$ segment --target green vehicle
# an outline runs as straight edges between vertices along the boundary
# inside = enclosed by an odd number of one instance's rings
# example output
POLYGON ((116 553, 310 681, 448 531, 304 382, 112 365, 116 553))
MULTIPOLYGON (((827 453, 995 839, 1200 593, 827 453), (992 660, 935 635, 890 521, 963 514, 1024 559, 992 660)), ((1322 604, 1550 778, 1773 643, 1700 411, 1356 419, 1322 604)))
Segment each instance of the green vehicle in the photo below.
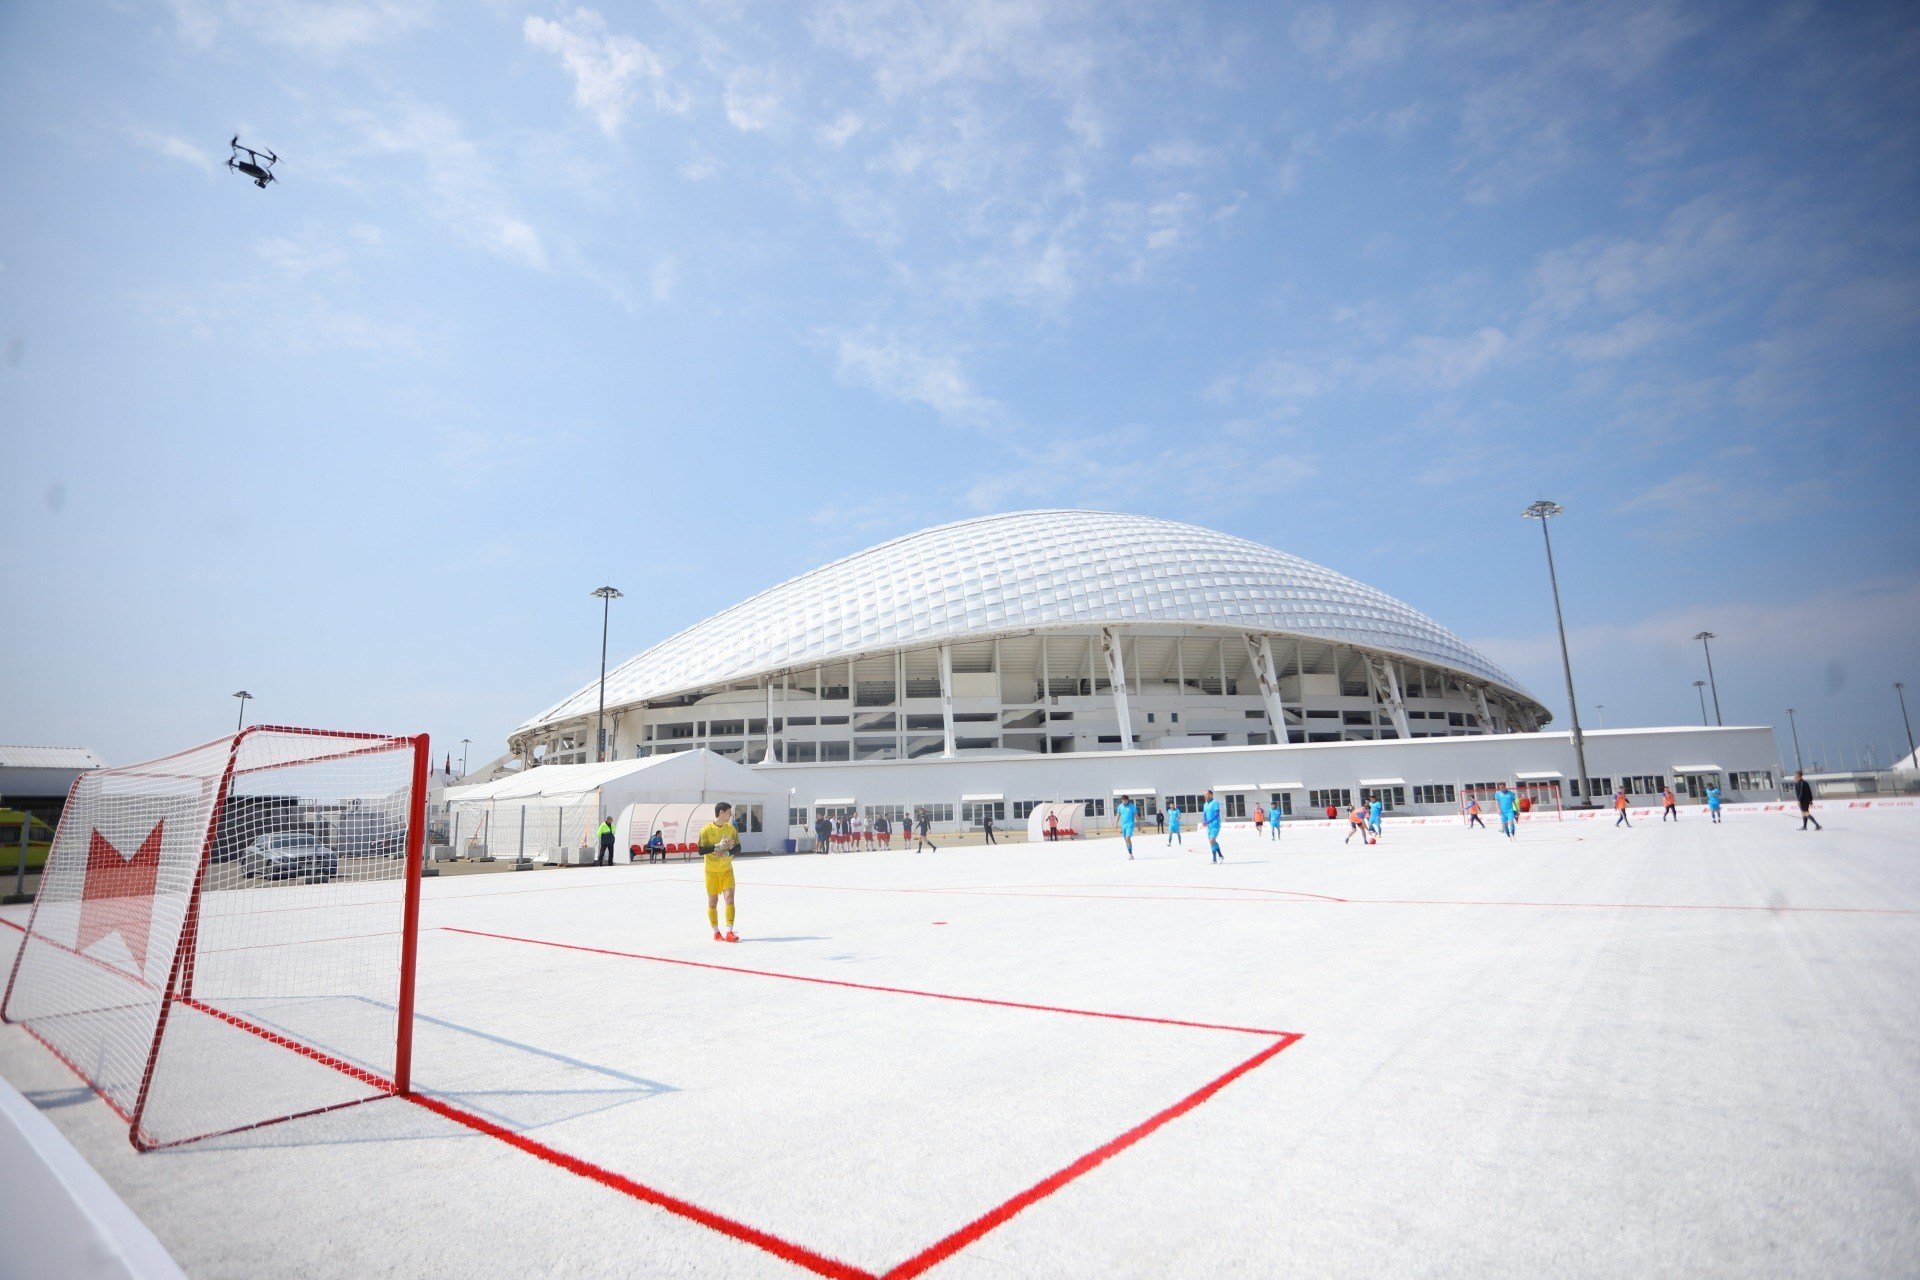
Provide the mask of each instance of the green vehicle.
POLYGON ((14 809, 0 807, 0 873, 12 872, 18 865, 22 836, 22 826, 26 825, 27 870, 38 871, 43 869, 51 848, 55 830, 42 820, 14 809))

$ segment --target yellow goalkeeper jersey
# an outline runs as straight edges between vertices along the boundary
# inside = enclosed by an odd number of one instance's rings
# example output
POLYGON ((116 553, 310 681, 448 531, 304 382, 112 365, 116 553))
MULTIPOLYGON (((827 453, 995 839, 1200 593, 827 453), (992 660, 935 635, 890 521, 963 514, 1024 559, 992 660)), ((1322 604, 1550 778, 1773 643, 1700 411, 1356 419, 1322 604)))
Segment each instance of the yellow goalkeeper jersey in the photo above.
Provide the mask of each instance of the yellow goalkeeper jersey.
POLYGON ((698 833, 698 848, 709 859, 723 858, 730 860, 739 843, 738 831, 732 823, 709 822, 698 833))

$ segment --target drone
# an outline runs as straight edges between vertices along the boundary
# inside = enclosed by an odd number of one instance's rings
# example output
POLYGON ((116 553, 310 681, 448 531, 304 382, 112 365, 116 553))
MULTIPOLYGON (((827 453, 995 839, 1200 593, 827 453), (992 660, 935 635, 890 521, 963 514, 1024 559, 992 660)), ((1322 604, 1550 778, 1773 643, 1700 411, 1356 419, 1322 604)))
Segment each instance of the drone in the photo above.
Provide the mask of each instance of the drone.
POLYGON ((271 168, 279 159, 270 151, 261 152, 241 145, 236 134, 230 142, 232 152, 226 166, 253 180, 257 187, 264 190, 269 183, 276 180, 271 168), (243 152, 246 158, 240 158, 243 152))

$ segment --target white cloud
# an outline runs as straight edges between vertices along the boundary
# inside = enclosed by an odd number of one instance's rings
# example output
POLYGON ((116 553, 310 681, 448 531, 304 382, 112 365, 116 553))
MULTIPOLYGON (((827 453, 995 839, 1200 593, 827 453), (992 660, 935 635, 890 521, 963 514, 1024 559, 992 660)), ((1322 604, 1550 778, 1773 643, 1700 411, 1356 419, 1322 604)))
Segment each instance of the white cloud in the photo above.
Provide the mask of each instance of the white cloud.
POLYGON ((131 134, 135 141, 156 155, 192 166, 211 176, 216 170, 217 164, 213 157, 194 144, 178 136, 142 128, 135 128, 131 134))
POLYGON ((830 124, 821 127, 817 132, 817 136, 823 144, 836 149, 843 147, 864 127, 865 121, 859 113, 852 110, 842 110, 830 124))
POLYGON ((671 301, 678 287, 679 275, 679 261, 673 254, 662 255, 654 264, 650 274, 650 295, 657 304, 671 301))
MULTIPOLYGON (((355 49, 394 42, 431 22, 434 7, 430 0, 347 0, 323 3, 319 0, 230 0, 223 11, 226 19, 264 42, 291 48, 320 60, 331 60, 355 49)), ((194 32, 200 44, 209 41, 217 23, 209 6, 176 5, 176 18, 182 29, 194 32)))
POLYGON ((776 77, 769 70, 743 67, 734 69, 726 78, 722 99, 725 113, 730 123, 742 132, 757 132, 767 130, 780 120, 782 100, 776 77))
POLYGON ((403 104, 379 114, 352 111, 347 118, 360 132, 362 145, 372 151, 406 158, 432 216, 468 245, 538 270, 545 270, 549 258, 539 232, 508 205, 490 163, 453 116, 436 108, 403 104))
POLYGON ((839 376, 846 383, 875 391, 888 398, 930 409, 952 425, 988 426, 1001 417, 1003 410, 997 402, 976 390, 953 355, 927 352, 899 336, 870 329, 858 334, 842 334, 833 339, 839 376))
POLYGON ((611 33, 602 15, 593 9, 577 8, 557 21, 529 15, 523 23, 523 39, 533 48, 556 56, 574 84, 573 100, 609 137, 617 134, 643 92, 657 110, 683 114, 687 108, 687 98, 669 82, 662 59, 646 45, 633 37, 611 33))

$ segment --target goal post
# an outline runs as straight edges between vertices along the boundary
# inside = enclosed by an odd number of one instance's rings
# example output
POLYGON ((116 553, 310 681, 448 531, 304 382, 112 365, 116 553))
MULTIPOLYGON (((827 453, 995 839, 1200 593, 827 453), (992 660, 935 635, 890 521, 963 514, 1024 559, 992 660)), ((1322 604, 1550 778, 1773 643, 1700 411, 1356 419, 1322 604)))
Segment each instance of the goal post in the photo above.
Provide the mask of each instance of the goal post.
POLYGON ((79 1076, 126 1122, 133 1146, 147 1150, 245 1130, 408 1091, 429 748, 428 738, 259 726, 157 760, 85 773, 74 784, 0 1003, 0 1018, 22 1025, 79 1076))

